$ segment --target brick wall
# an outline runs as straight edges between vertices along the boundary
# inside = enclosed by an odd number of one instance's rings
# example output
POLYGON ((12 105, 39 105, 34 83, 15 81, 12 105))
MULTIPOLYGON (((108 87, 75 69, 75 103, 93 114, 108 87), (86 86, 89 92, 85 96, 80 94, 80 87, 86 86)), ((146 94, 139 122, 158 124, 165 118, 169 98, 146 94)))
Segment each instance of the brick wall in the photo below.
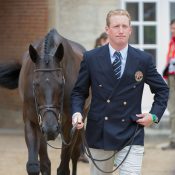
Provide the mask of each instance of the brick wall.
MULTIPOLYGON (((0 0, 0 62, 4 62, 11 59, 16 60, 21 60, 23 54, 28 48, 29 43, 33 42, 33 41, 42 37, 47 33, 48 27, 48 0, 0 0)), ((18 94, 18 90, 12 90, 12 91, 0 88, 0 127, 12 127, 19 126, 22 121, 22 117, 18 115, 22 115, 21 109, 21 102, 18 94)))
POLYGON ((47 32, 48 20, 48 10, 47 1, 45 0, 29 0, 31 1, 25 0, 0 0, 0 59, 19 59, 28 46, 28 44, 34 40, 43 36, 47 32))

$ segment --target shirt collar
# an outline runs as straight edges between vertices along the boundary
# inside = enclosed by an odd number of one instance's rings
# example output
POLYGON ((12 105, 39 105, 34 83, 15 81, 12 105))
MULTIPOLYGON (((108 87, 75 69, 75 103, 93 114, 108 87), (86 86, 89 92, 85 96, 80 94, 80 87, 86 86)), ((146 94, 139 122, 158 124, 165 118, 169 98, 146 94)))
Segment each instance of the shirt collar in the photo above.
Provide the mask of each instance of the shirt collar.
MULTIPOLYGON (((128 45, 127 43, 126 47, 119 51, 121 54, 123 59, 126 59, 128 50, 128 45)), ((115 55, 114 54, 116 51, 110 44, 109 42, 109 48, 110 56, 111 58, 115 55)))

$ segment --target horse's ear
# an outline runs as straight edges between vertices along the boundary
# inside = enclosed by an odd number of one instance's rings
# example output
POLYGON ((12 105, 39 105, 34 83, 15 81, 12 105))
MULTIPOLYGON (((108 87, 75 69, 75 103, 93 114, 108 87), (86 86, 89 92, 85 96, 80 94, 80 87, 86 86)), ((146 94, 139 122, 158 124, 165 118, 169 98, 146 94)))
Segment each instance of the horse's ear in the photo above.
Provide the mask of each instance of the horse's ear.
POLYGON ((64 49, 62 43, 60 44, 59 45, 56 51, 54 56, 58 59, 58 63, 59 62, 62 60, 64 53, 64 49))
POLYGON ((31 59, 35 64, 36 62, 39 57, 39 56, 35 48, 30 44, 29 49, 29 54, 31 59))

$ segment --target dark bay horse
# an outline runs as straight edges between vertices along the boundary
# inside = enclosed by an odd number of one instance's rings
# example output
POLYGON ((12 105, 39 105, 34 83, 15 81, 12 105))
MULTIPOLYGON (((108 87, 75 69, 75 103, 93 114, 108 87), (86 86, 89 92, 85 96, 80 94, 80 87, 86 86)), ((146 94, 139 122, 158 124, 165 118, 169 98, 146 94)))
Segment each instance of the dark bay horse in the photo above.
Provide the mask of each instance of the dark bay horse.
MULTIPOLYGON (((29 175, 37 175, 41 172, 42 175, 51 175, 51 163, 48 156, 47 149, 47 140, 54 140, 60 133, 66 142, 70 142, 71 137, 70 134, 72 126, 71 122, 70 101, 70 94, 76 79, 82 58, 82 54, 85 50, 82 46, 59 35, 55 29, 53 29, 40 41, 38 41, 34 44, 29 46, 29 50, 25 55, 22 64, 18 63, 0 64, 0 85, 6 88, 13 89, 19 87, 19 91, 23 102, 23 118, 25 126, 25 138, 28 150, 28 159, 26 167, 29 175)), ((76 130, 70 145, 66 145, 62 142, 61 161, 57 171, 57 175, 70 175, 69 162, 72 158, 72 175, 76 175, 77 163, 80 153, 80 147, 81 141, 79 132, 76 130)), ((87 102, 85 113, 88 108, 88 104, 87 102)))

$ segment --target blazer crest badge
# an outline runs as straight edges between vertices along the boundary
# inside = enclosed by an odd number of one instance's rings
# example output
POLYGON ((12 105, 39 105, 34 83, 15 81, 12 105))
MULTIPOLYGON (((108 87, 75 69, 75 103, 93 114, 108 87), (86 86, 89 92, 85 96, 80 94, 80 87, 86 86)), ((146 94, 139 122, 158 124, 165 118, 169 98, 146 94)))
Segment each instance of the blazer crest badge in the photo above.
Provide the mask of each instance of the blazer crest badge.
POLYGON ((137 71, 135 74, 135 80, 138 82, 142 81, 143 77, 143 73, 141 71, 137 71))

